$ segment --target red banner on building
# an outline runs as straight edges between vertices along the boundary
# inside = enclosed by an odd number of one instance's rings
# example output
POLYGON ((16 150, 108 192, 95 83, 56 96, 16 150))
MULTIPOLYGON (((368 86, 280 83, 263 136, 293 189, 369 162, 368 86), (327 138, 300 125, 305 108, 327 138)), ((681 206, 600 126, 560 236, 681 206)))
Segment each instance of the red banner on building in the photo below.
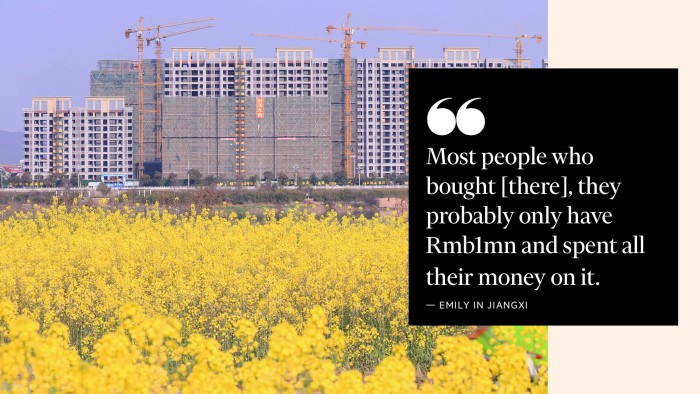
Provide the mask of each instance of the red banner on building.
POLYGON ((264 98, 262 97, 256 97, 255 107, 256 117, 257 119, 261 119, 264 118, 264 98))

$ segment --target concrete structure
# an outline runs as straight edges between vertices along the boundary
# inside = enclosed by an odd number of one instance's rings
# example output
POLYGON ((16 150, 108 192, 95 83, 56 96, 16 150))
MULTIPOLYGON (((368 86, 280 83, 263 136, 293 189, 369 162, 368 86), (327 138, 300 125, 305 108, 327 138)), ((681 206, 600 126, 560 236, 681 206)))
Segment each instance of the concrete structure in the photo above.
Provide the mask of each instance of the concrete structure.
POLYGON ((254 51, 250 48, 227 48, 217 49, 195 48, 174 48, 170 59, 164 60, 164 70, 163 83, 165 96, 196 97, 228 97, 236 95, 236 82, 240 81, 245 72, 241 66, 250 65, 254 51))
POLYGON ((407 101, 406 92, 408 70, 412 65, 415 57, 413 48, 385 48, 379 50, 379 57, 360 59, 357 66, 357 137, 356 170, 366 176, 384 176, 394 174, 398 175, 405 173, 405 158, 407 126, 407 101))
POLYGON ((281 171, 291 178, 296 174, 300 177, 308 177, 314 174, 318 176, 332 173, 332 144, 331 103, 328 96, 324 97, 270 97, 246 98, 246 122, 248 129, 246 136, 246 172, 249 176, 256 175, 261 179, 264 172, 271 171, 277 176, 281 171), (262 100, 262 109, 260 104, 255 105, 262 100))
MULTIPOLYGON (((252 48, 174 48, 170 59, 164 60, 162 128, 163 138, 163 174, 175 173, 182 178, 188 169, 197 169, 206 175, 232 179, 245 178, 268 171, 289 173, 293 171, 302 176, 330 174, 343 169, 343 59, 315 58, 310 48, 277 48, 274 57, 266 58, 255 57, 252 48)), ((479 48, 445 48, 441 58, 416 58, 414 48, 380 48, 376 57, 353 59, 352 115, 352 162, 357 174, 382 177, 406 174, 408 143, 408 104, 406 92, 410 68, 512 68, 517 65, 515 59, 482 58, 479 48)), ((137 108, 136 69, 132 61, 113 60, 99 62, 99 69, 91 72, 91 96, 125 96, 127 105, 137 108)), ((149 160, 155 159, 155 91, 150 82, 155 81, 155 61, 145 60, 144 67, 146 108, 144 144, 147 173, 149 160)), ((530 59, 523 59, 524 66, 530 68, 530 59)))
MULTIPOLYGON (((134 152, 138 152, 138 91, 137 87, 138 71, 136 62, 129 60, 99 60, 98 69, 90 71, 90 96, 97 97, 124 97, 126 106, 131 107, 133 112, 134 152)), ((151 162, 156 159, 155 147, 156 137, 155 96, 156 64, 154 59, 144 59, 144 158, 146 163, 151 162)))
POLYGON ((219 178, 236 179, 235 156, 235 132, 236 122, 235 115, 236 97, 175 97, 165 96, 163 104, 164 108, 163 131, 163 159, 162 172, 166 177, 171 173, 175 173, 181 179, 186 179, 188 169, 196 169, 206 176, 211 175, 219 178))
MULTIPOLYGON (((377 58, 358 59, 357 68, 357 140, 356 171, 365 176, 374 177, 400 176, 406 174, 406 163, 408 147, 408 112, 407 87, 410 68, 492 68, 501 69, 517 67, 515 59, 503 59, 481 58, 479 48, 444 48, 442 58, 416 58, 414 48, 379 48, 377 58)), ((525 67, 530 68, 530 61, 524 58, 523 63, 525 67)))
POLYGON ((252 48, 226 48, 216 49, 194 48, 174 48, 172 52, 172 58, 165 61, 164 90, 165 96, 199 97, 219 97, 234 96, 234 83, 241 78, 245 81, 245 95, 251 97, 328 96, 328 58, 313 58, 311 48, 277 48, 275 58, 254 58, 252 48))
POLYGON ((342 61, 334 59, 314 58, 310 48, 277 48, 274 58, 255 58, 251 48, 174 48, 171 59, 165 62, 164 73, 164 175, 173 171, 179 175, 188 168, 185 156, 189 157, 189 168, 196 168, 205 174, 232 178, 258 176, 267 171, 293 173, 303 176, 330 174, 341 165, 343 136, 342 113, 342 61), (213 111, 201 108, 202 97, 218 100, 216 110, 218 122, 210 122, 213 111), (221 116, 245 108, 234 122, 225 126, 221 116), (240 170, 236 171, 235 167, 225 155, 237 155, 240 170), (176 127, 179 141, 190 141, 179 149, 173 133, 176 127), (174 156, 166 152, 170 150, 178 153, 174 156))
POLYGON ((131 107, 125 106, 125 97, 86 97, 86 108, 73 108, 71 97, 34 97, 31 108, 24 109, 25 156, 25 170, 30 172, 34 180, 39 180, 53 175, 61 177, 76 173, 83 179, 96 180, 104 173, 123 174, 129 179, 133 178, 133 111, 131 107))
POLYGON ((282 172, 307 177, 313 173, 320 174, 331 173, 331 106, 328 97, 246 97, 243 104, 237 103, 235 97, 198 97, 164 97, 163 150, 163 174, 175 173, 181 179, 186 177, 188 169, 196 169, 204 174, 227 179, 236 179, 238 175, 235 161, 237 144, 235 111, 237 107, 244 107, 247 131, 245 138, 245 159, 241 175, 246 178, 255 175, 261 178, 264 172, 271 171, 275 174, 282 172))

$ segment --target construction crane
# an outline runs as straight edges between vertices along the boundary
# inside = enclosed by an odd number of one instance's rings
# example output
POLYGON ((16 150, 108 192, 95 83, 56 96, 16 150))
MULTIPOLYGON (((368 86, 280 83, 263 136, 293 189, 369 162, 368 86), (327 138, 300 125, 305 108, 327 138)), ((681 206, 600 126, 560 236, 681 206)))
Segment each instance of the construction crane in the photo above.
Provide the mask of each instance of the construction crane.
MULTIPOLYGON (((326 42, 333 43, 339 43, 343 44, 346 41, 337 39, 330 38, 310 37, 293 35, 283 34, 271 34, 257 33, 253 33, 252 36, 262 37, 285 38, 303 40, 310 40, 326 42)), ((366 41, 361 41, 353 40, 352 43, 355 44, 360 44, 363 49, 366 47, 366 41)))
POLYGON ((162 63, 162 40, 178 35, 213 27, 213 24, 195 27, 188 29, 161 35, 160 28, 157 28, 155 36, 146 38, 147 45, 150 46, 151 42, 155 41, 156 67, 156 82, 155 86, 156 102, 155 116, 156 138, 156 145, 155 149, 156 161, 162 162, 162 94, 161 89, 162 83, 161 79, 162 63))
POLYGON ((276 34, 265 34, 255 33, 253 36, 287 38, 305 40, 309 40, 322 41, 334 43, 340 43, 344 51, 344 111, 343 166, 346 178, 353 178, 353 171, 351 159, 352 155, 352 85, 351 52, 352 46, 358 44, 364 49, 367 43, 364 41, 353 39, 353 34, 357 31, 386 30, 419 31, 431 31, 434 29, 423 29, 415 27, 385 27, 375 26, 351 27, 350 22, 351 13, 347 13, 346 21, 345 25, 340 26, 328 25, 325 28, 330 35, 336 30, 344 32, 344 40, 276 34))
POLYGON ((450 36, 463 36, 474 37, 497 38, 507 38, 516 40, 516 46, 515 50, 516 58, 516 68, 523 68, 523 46, 522 39, 536 39, 538 44, 542 42, 543 36, 539 35, 518 34, 516 35, 494 34, 465 33, 432 32, 419 32, 418 34, 450 36))
POLYGON ((213 20, 215 18, 205 18, 167 24, 163 24, 149 27, 143 27, 143 17, 139 17, 138 24, 136 29, 125 29, 125 38, 129 39, 132 34, 136 34, 138 58, 138 80, 137 84, 138 104, 138 137, 139 141, 138 164, 138 178, 141 179, 144 168, 144 153, 143 149, 144 139, 144 90, 143 92, 144 85, 143 78, 144 70, 143 66, 144 32, 148 32, 176 26, 213 20))

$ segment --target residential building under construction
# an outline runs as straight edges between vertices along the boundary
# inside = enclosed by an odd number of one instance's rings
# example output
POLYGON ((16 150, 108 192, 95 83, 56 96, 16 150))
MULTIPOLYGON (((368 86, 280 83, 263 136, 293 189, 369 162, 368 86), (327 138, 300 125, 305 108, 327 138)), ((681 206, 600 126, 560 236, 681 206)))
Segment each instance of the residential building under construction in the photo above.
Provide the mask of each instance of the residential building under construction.
MULTIPOLYGON (((407 174, 408 128, 407 86, 411 68, 499 68, 530 67, 530 60, 482 58, 478 48, 445 48, 441 58, 417 58, 414 48, 380 48, 376 57, 351 59, 351 128, 350 149, 346 150, 344 59, 314 58, 311 48, 277 48, 274 57, 255 57, 253 48, 173 48, 169 59, 163 59, 160 82, 156 84, 158 67, 155 60, 143 60, 143 117, 138 116, 138 64, 130 60, 101 60, 90 74, 90 98, 121 99, 124 111, 124 132, 121 144, 125 148, 123 165, 95 165, 96 161, 111 163, 112 159, 95 160, 96 151, 84 152, 93 158, 73 157, 75 148, 95 145, 95 132, 89 137, 80 132, 70 147, 63 144, 63 161, 48 153, 59 150, 58 139, 49 128, 38 139, 30 132, 26 141, 32 146, 44 139, 46 151, 25 153, 26 165, 33 175, 79 172, 88 178, 96 172, 129 171, 132 178, 137 176, 136 152, 142 148, 145 173, 175 174, 182 180, 190 169, 198 169, 203 175, 224 179, 245 179, 268 172, 307 177, 313 174, 320 176, 346 170, 346 160, 351 160, 352 176, 379 177, 401 176, 407 174), (143 144, 140 148, 136 135, 139 119, 143 119, 143 144)), ((43 118, 25 110, 25 116, 30 123, 43 118)), ((86 110, 67 110, 69 120, 74 113, 82 118, 86 110)), ((64 113, 63 105, 54 100, 53 109, 64 113)), ((51 100, 47 100, 46 120, 57 114, 48 110, 51 100)), ((108 123, 113 115, 108 111, 100 114, 108 123)), ((70 127, 80 130, 81 124, 71 123, 70 127)))
POLYGON ((25 170, 29 171, 34 179, 44 179, 53 175, 61 177, 67 174, 79 174, 81 179, 98 180, 109 174, 126 179, 133 179, 133 109, 125 104, 125 97, 87 97, 85 107, 81 108, 73 107, 71 97, 37 97, 32 99, 32 107, 24 109, 25 159, 25 170))

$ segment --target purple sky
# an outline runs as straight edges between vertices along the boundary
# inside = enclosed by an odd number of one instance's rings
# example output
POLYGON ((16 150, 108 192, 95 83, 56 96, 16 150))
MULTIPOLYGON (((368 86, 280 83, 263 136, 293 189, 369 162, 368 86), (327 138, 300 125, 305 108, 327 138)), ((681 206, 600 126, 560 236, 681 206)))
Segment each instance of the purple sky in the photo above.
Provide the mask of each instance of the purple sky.
MULTIPOLYGON (((320 42, 252 37, 253 32, 289 34, 318 37, 329 37, 324 28, 328 24, 343 25, 347 11, 353 13, 352 24, 358 26, 415 26, 449 32, 515 34, 519 24, 523 33, 544 35, 544 41, 539 45, 533 40, 524 40, 524 53, 537 68, 547 56, 547 0, 478 0, 409 2, 392 0, 370 1, 363 0, 347 1, 231 1, 197 0, 143 1, 121 0, 117 2, 73 0, 69 1, 38 0, 34 1, 1 0, 0 5, 0 45, 3 55, 0 78, 0 130, 22 131, 21 109, 31 105, 31 96, 72 95, 74 106, 84 106, 84 97, 89 94, 89 70, 96 68, 98 59, 136 59, 136 39, 125 39, 123 31, 136 25, 139 16, 144 16, 144 25, 149 26, 205 17, 215 17, 214 28, 181 35, 164 41, 164 57, 170 57, 170 48, 184 46, 216 48, 223 47, 253 46, 257 57, 274 56, 274 47, 295 46, 313 47, 315 57, 343 57, 340 45, 320 42)), ((356 32, 355 38, 369 42, 366 49, 354 48, 355 57, 376 57, 377 47, 414 46, 417 57, 441 57, 443 46, 475 46, 481 48, 482 57, 514 57, 514 39, 412 35, 401 31, 356 32)), ((145 58, 154 58, 153 47, 145 47, 145 58)), ((336 31, 334 38, 343 38, 336 31)), ((176 31, 187 26, 170 29, 176 31)))

